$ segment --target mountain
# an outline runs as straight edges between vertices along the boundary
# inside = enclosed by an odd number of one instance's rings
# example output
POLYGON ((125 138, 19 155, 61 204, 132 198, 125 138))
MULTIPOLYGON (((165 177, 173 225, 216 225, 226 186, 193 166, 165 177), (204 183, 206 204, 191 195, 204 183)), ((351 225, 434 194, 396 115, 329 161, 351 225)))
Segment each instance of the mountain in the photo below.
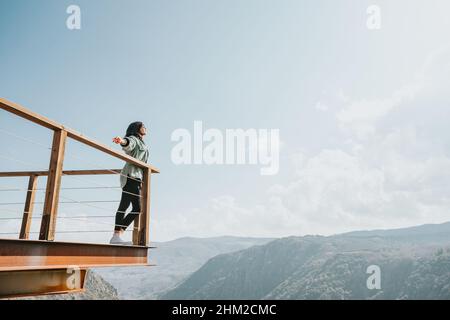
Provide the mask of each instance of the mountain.
POLYGON ((12 300, 118 300, 118 296, 117 291, 113 286, 106 281, 99 275, 91 270, 88 270, 85 282, 85 291, 81 293, 60 294, 56 295, 48 295, 11 299, 12 300))
POLYGON ((264 244, 273 240, 270 238, 251 238, 225 236, 213 238, 197 238, 187 237, 167 242, 155 242, 150 245, 158 247, 150 250, 149 255, 151 264, 156 264, 156 266, 146 267, 130 267, 108 268, 95 269, 97 272, 117 289, 121 299, 155 299, 164 292, 174 287, 199 268, 211 258, 217 255, 237 251, 248 248, 255 245, 264 244))
POLYGON ((450 223, 436 225, 427 225, 416 227, 392 230, 361 231, 327 237, 313 236, 283 238, 236 252, 219 255, 211 259, 198 270, 175 288, 162 295, 160 299, 450 299, 450 223), (367 274, 368 266, 378 266, 381 273, 381 289, 370 290, 366 284, 371 274, 367 274))
POLYGON ((448 236, 450 232, 450 222, 439 224, 429 224, 407 228, 384 230, 362 231, 349 232, 341 235, 347 237, 357 237, 361 238, 374 237, 378 237, 386 239, 397 240, 410 241, 414 243, 420 243, 424 242, 429 244, 434 243, 438 244, 444 241, 444 242, 448 240, 448 236))

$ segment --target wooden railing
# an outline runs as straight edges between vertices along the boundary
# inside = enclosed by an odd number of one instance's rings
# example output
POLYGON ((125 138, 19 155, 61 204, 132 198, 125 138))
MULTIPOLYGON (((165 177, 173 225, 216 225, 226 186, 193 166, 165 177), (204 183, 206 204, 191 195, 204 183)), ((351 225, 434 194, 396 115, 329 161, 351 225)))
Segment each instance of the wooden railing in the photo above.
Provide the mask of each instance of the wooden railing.
POLYGON ((139 167, 143 170, 143 174, 141 198, 141 214, 134 220, 133 244, 139 246, 148 246, 149 242, 150 200, 150 185, 152 173, 159 173, 159 170, 152 166, 86 137, 77 132, 29 110, 19 105, 0 98, 0 109, 2 109, 53 131, 53 140, 48 171, 1 172, 0 177, 29 177, 29 183, 26 198, 24 212, 20 234, 20 239, 28 239, 29 235, 30 222, 32 217, 34 199, 38 176, 47 176, 47 181, 43 211, 39 235, 39 240, 44 240, 53 241, 55 237, 55 232, 58 210, 59 196, 61 185, 61 179, 63 175, 88 175, 111 174, 121 174, 119 169, 107 170, 79 170, 63 171, 66 141, 70 138, 117 158, 125 161, 139 167))

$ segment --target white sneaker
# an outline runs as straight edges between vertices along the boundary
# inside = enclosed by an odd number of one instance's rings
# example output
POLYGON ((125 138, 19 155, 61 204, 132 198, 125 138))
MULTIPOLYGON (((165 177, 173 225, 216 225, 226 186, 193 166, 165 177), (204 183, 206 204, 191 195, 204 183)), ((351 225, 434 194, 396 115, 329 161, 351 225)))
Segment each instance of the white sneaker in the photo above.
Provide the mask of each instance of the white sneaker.
POLYGON ((110 241, 110 244, 127 245, 132 245, 132 242, 123 240, 119 235, 115 234, 114 234, 110 241))

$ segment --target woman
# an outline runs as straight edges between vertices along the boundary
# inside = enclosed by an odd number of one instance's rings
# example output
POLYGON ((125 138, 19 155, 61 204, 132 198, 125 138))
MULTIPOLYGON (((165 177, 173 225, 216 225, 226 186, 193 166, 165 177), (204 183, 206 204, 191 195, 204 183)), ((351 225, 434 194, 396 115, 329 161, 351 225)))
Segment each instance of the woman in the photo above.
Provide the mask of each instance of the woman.
MULTIPOLYGON (((141 198, 140 198, 143 174, 142 169, 127 162, 121 172, 120 180, 121 184, 122 192, 121 200, 116 214, 114 234, 110 241, 111 244, 131 244, 131 242, 124 241, 121 237, 127 228, 141 212, 141 198), (133 209, 126 216, 126 211, 131 204, 133 209)), ((134 122, 129 125, 124 138, 118 137, 113 138, 113 142, 120 145, 127 155, 131 156, 143 162, 147 162, 149 155, 148 148, 143 139, 147 132, 146 128, 142 122, 134 122)))

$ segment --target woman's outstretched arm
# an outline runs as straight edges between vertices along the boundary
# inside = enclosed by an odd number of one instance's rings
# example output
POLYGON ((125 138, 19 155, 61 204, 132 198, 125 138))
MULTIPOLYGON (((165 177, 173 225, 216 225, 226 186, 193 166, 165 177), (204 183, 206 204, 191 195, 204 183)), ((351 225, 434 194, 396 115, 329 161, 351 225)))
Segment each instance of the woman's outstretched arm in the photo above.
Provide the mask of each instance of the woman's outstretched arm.
POLYGON ((117 136, 113 138, 113 142, 117 144, 119 144, 123 147, 127 146, 129 144, 129 140, 127 138, 123 138, 119 136, 117 136))
POLYGON ((137 144, 137 138, 133 137, 134 136, 122 138, 118 136, 113 139, 113 142, 117 144, 120 144, 123 150, 127 154, 133 150, 134 150, 137 144))

